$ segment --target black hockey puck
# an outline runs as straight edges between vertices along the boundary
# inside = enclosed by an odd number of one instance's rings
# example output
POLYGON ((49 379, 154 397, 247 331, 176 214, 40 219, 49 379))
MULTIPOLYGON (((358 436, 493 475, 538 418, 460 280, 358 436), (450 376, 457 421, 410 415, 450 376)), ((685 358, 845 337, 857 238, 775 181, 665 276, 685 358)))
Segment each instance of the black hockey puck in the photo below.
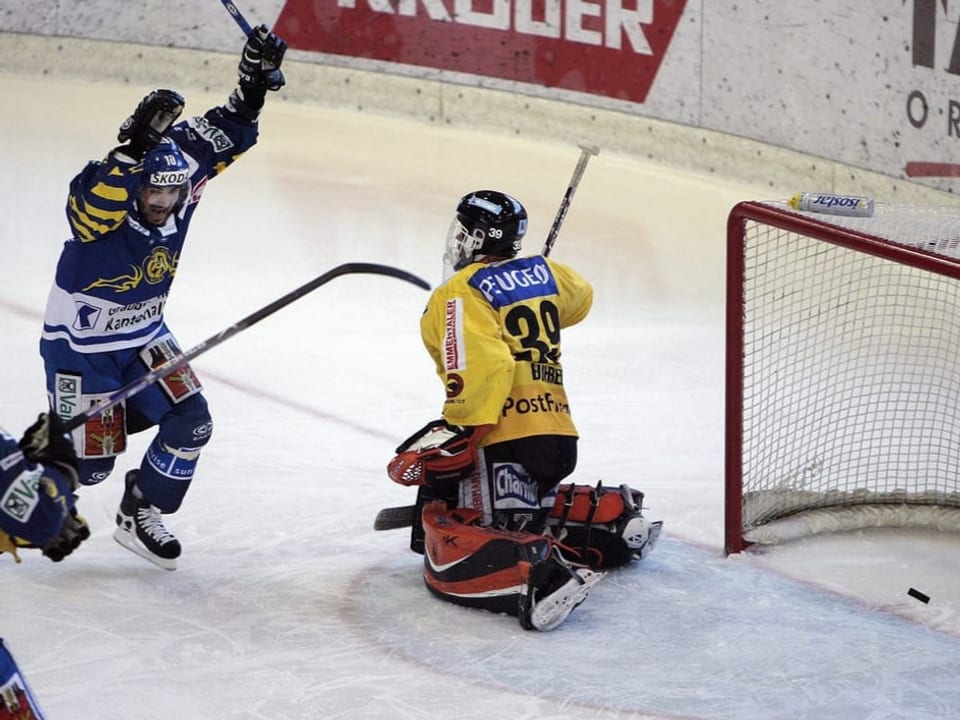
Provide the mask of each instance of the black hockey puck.
POLYGON ((927 604, 930 600, 929 596, 911 587, 908 590, 908 595, 925 604, 927 604))

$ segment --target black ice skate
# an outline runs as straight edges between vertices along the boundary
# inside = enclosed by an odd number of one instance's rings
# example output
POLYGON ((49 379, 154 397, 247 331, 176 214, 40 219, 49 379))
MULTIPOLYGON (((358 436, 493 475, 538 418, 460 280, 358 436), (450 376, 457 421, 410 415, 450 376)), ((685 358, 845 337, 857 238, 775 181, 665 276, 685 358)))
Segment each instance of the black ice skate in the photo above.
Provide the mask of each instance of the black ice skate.
POLYGON ((165 528, 160 511, 142 498, 136 486, 138 470, 131 470, 125 476, 125 491, 116 516, 117 527, 113 537, 120 544, 133 552, 167 570, 175 570, 177 559, 181 553, 180 542, 165 528))

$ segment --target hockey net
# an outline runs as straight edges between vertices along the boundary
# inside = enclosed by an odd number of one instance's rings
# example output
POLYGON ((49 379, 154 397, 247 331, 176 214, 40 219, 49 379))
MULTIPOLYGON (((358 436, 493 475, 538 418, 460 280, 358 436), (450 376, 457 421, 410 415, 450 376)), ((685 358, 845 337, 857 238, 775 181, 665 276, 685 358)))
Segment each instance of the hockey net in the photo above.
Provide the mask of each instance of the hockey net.
POLYGON ((743 202, 731 211, 728 221, 725 495, 725 548, 731 554, 755 543, 775 543, 813 534, 882 526, 927 527, 960 531, 960 209, 878 204, 872 217, 840 217, 796 211, 781 202, 743 202))

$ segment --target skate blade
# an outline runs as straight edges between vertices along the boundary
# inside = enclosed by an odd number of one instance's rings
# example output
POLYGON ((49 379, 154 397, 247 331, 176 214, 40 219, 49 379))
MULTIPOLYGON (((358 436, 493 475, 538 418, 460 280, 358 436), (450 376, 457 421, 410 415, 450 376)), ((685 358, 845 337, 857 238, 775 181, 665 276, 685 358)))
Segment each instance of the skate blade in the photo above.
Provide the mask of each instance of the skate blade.
POLYGON ((606 574, 585 570, 579 570, 579 580, 572 579, 562 588, 536 604, 533 609, 530 619, 533 628, 544 632, 552 630, 562 624, 566 619, 586 598, 593 586, 603 578, 606 574))
POLYGON ((122 528, 118 527, 115 531, 113 535, 114 540, 120 545, 141 557, 166 570, 173 571, 177 569, 177 558, 169 559, 161 558, 148 551, 133 534, 128 532, 122 528))

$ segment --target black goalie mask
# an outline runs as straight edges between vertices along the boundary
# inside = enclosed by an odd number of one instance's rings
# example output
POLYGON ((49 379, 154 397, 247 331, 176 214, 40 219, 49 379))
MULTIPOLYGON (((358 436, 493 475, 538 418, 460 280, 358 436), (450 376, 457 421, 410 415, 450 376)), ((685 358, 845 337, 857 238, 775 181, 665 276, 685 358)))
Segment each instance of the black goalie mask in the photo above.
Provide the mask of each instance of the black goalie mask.
POLYGON ((522 204, 510 195, 497 191, 479 190, 464 196, 458 204, 455 217, 448 232, 444 258, 445 264, 454 270, 458 270, 475 261, 488 258, 505 259, 514 257, 520 252, 522 240, 527 228, 527 213, 522 204))

